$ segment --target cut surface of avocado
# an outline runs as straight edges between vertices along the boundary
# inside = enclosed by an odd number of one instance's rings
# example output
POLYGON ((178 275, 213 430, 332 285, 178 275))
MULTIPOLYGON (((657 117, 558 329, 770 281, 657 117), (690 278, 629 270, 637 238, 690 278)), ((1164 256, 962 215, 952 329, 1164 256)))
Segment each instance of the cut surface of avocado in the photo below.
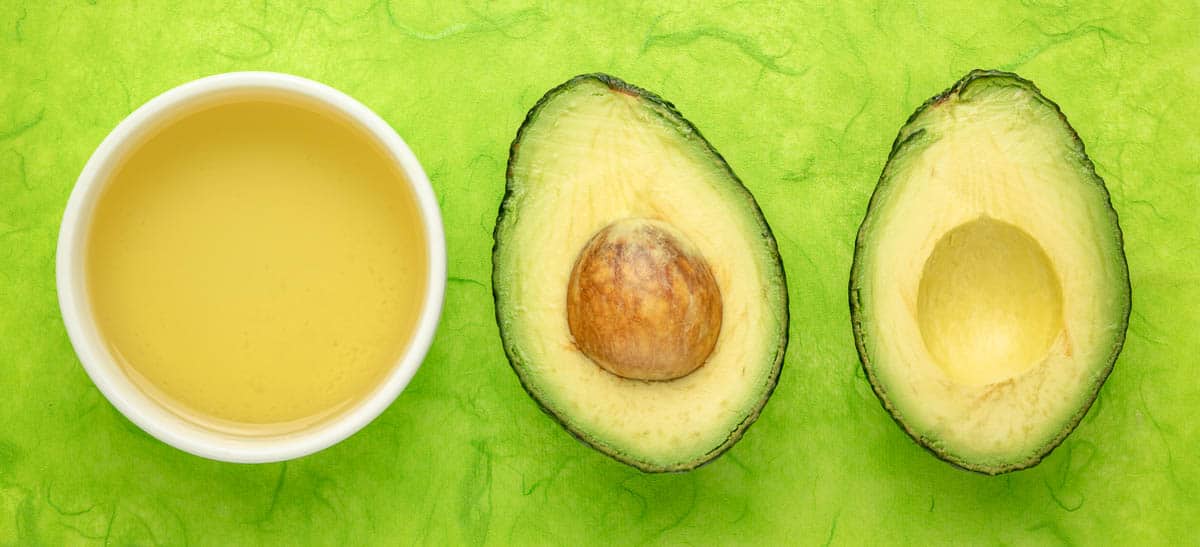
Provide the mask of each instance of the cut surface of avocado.
POLYGON ((788 318, 786 286, 776 242, 753 197, 709 143, 667 101, 608 75, 579 75, 547 93, 529 113, 511 147, 506 190, 494 233, 493 286, 498 324, 509 361, 529 394, 572 434, 602 452, 645 471, 684 471, 708 462, 733 445, 757 417, 777 383, 786 347, 788 318))
POLYGON ((852 324, 863 369, 882 404, 913 439, 946 461, 976 472, 994 474, 1033 466, 1063 441, 1084 416, 1111 370, 1123 343, 1132 300, 1120 227, 1105 186, 1061 110, 1028 81, 1007 72, 973 71, 949 90, 925 103, 900 130, 858 233, 850 284, 852 324))

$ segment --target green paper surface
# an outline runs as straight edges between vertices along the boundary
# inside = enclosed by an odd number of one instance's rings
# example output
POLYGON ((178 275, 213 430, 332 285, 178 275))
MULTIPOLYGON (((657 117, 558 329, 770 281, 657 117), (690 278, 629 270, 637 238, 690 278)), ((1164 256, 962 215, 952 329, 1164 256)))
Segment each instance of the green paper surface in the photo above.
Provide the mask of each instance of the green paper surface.
POLYGON ((1200 337, 1200 36, 1200 8, 1193 2, 1021 3, 754 3, 575 3, 347 1, 321 7, 265 2, 7 2, 0 4, 0 544, 409 544, 759 543, 1176 544, 1195 540, 1200 524, 1200 337), (55 237, 68 195, 89 154, 121 119, 156 94, 197 77, 233 70, 275 70, 312 78, 342 89, 375 110, 409 142, 431 177, 446 223, 450 274, 440 331, 421 371, 393 406, 359 434, 319 454, 286 463, 238 466, 191 457, 144 434, 110 406, 80 368, 59 317, 54 280, 55 237), (604 70, 662 95, 702 130, 756 196, 778 240, 790 284, 791 341, 778 390, 744 440, 712 464, 685 475, 647 475, 608 459, 571 438, 524 394, 500 347, 490 289, 491 234, 503 188, 507 148, 526 112, 545 91, 575 74, 604 70), (1124 229, 1134 303, 1126 346, 1096 404, 1073 435, 1039 467, 990 479, 950 467, 912 443, 882 410, 863 377, 853 345, 846 291, 855 233, 897 130, 918 105, 976 67, 1015 70, 1061 105, 1107 183, 1124 229))

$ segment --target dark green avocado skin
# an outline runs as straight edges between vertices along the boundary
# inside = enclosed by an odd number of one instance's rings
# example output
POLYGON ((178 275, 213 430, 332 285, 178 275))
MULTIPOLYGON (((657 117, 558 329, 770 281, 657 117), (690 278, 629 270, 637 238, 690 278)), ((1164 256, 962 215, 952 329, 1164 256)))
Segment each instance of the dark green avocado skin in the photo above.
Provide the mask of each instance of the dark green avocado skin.
MULTIPOLYGON (((768 385, 761 399, 746 418, 732 431, 723 443, 700 458, 678 466, 662 467, 630 457, 574 428, 543 401, 532 387, 518 365, 521 359, 501 328, 500 333, 506 355, 523 388, 538 405, 540 409, 579 441, 616 460, 646 473, 685 472, 701 467, 724 453, 740 440, 748 428, 755 422, 776 388, 786 354, 790 321, 787 292, 784 290, 784 328, 768 385)), ((747 196, 752 196, 724 159, 692 124, 681 115, 672 104, 655 94, 610 75, 601 73, 580 74, 548 91, 528 112, 511 145, 506 172, 506 190, 501 202, 493 235, 493 266, 501 243, 498 231, 505 215, 510 214, 514 185, 512 170, 518 156, 524 132, 538 116, 543 106, 559 94, 585 82, 598 81, 615 91, 638 97, 643 100, 660 106, 670 117, 669 121, 680 131, 692 135, 696 141, 709 149, 726 171, 730 181, 736 184, 747 196)), ((749 201, 764 230, 763 235, 776 262, 777 269, 786 288, 786 276, 773 233, 756 201, 752 197, 749 201)), ((492 287, 494 303, 497 298, 495 268, 493 267, 492 287)), ((494 307, 498 326, 503 324, 497 303, 494 307)))
MULTIPOLYGON (((854 258, 849 281, 849 299, 852 325, 857 349, 862 367, 874 393, 892 418, 916 443, 938 458, 962 469, 992 476, 1033 467, 1039 463, 1061 444, 1078 425, 1094 403, 1104 382, 1110 374, 1123 346, 1131 307, 1131 288, 1126 260, 1122 251, 1121 260, 1125 289, 1123 295, 1126 301, 1119 335, 1093 389, 1077 412, 1069 418, 1058 434, 1040 450, 1022 461, 996 466, 979 464, 959 457, 943 449, 935 440, 922 435, 913 430, 890 400, 887 392, 876 377, 866 349, 863 327, 862 306, 859 300, 859 284, 862 253, 865 246, 866 219, 870 217, 892 161, 909 145, 920 138, 923 130, 912 132, 906 130, 926 109, 935 107, 953 96, 966 95, 984 86, 1016 86, 1029 91, 1040 101, 1053 109, 1070 132, 1073 139, 1074 149, 1091 178, 1103 193, 1108 210, 1116 218, 1116 213, 1103 180, 1095 171, 1094 165, 1086 153, 1084 144, 1057 104, 1044 96, 1034 83, 1011 72, 974 69, 948 89, 924 102, 906 121, 893 144, 879 181, 873 193, 856 239, 854 258)), ((1115 235, 1120 250, 1124 248, 1123 235, 1117 222, 1115 235)))

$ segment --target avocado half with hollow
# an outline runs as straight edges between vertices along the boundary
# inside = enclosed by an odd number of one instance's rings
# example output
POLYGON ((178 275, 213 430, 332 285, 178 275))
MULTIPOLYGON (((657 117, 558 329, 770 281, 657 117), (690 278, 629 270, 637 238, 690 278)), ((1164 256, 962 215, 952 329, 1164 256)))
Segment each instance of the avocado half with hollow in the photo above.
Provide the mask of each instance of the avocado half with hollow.
POLYGON ((913 439, 949 463, 977 472, 995 474, 1033 466, 1064 440, 1086 413, 1111 370, 1123 344, 1131 305, 1131 293, 1121 231, 1109 195, 1078 137, 1058 107, 1028 81, 1010 73, 974 70, 947 91, 923 104, 901 128, 859 229, 850 282, 851 317, 858 351, 866 376, 884 407, 913 439))
POLYGON ((493 282, 497 320, 508 359, 529 394, 573 435, 605 454, 645 471, 684 471, 709 462, 734 444, 757 417, 776 385, 786 349, 788 316, 786 284, 776 242, 753 197, 711 145, 671 105, 655 95, 605 74, 580 75, 549 91, 529 112, 511 147, 505 192, 494 233, 493 282))

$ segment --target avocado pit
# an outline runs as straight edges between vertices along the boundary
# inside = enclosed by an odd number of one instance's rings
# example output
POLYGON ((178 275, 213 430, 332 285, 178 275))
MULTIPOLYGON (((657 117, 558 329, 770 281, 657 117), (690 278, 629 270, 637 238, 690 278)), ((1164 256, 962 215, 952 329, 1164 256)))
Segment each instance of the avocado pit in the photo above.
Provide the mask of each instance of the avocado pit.
POLYGON ((688 375, 704 363, 716 345, 722 322, 721 294, 707 262, 684 236, 667 223, 643 218, 632 218, 615 222, 596 233, 579 254, 570 276, 567 294, 567 317, 571 333, 578 348, 600 367, 621 377, 642 380, 671 380, 688 375))

